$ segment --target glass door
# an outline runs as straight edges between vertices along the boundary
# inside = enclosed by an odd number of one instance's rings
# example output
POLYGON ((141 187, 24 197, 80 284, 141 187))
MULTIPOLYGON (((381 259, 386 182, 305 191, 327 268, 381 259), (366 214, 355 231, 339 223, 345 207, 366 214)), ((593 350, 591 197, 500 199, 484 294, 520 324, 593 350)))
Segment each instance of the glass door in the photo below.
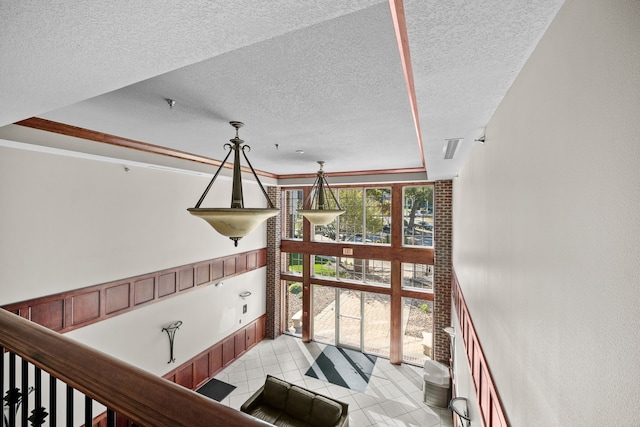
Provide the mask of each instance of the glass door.
POLYGON ((334 345, 336 344, 336 318, 335 314, 336 310, 336 288, 327 286, 317 285, 313 285, 312 311, 313 315, 312 321, 313 323, 313 339, 316 341, 334 345))
POLYGON ((362 339, 363 335, 362 331, 363 325, 362 319, 363 305, 362 292, 358 291, 343 289, 336 289, 336 327, 337 345, 362 351, 363 346, 362 339))
POLYGON ((389 295, 343 289, 319 285, 313 285, 313 339, 319 342, 345 347, 366 353, 390 358, 390 299, 389 295))

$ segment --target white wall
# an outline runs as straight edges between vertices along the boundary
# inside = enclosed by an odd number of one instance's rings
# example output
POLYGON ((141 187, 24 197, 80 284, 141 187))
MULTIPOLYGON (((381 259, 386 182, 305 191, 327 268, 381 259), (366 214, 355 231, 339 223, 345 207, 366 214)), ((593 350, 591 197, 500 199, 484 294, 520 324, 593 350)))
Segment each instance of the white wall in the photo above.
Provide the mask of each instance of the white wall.
MULTIPOLYGON (((206 222, 189 214, 186 209, 194 206, 210 180, 210 176, 197 176, 131 166, 128 172, 119 164, 35 152, 0 146, 0 264, 0 305, 92 285, 213 258, 260 248, 266 246, 266 227, 262 225, 234 247, 231 240, 218 234, 206 222)), ((228 207, 230 202, 230 180, 219 177, 202 207, 228 207)), ((258 186, 250 181, 243 185, 247 206, 264 207, 266 202, 258 186)))
MULTIPOLYGON (((198 176, 130 166, 128 173, 121 164, 63 156, 0 146, 0 305, 93 285, 208 259, 266 247, 266 233, 264 224, 242 240, 236 249, 231 240, 218 234, 204 221, 189 214, 186 209, 194 206, 210 180, 210 176, 198 176)), ((262 268, 226 280, 219 286, 209 285, 71 332, 67 336, 157 375, 163 375, 265 313, 266 287, 266 269, 262 268), (176 333, 173 364, 168 363, 170 355, 168 335, 161 329, 180 319, 184 323, 176 333), (238 294, 247 290, 253 294, 244 300, 238 294), (247 313, 242 313, 242 305, 247 303, 247 313)), ((202 207, 228 207, 230 202, 230 179, 220 176, 202 207)), ((266 203, 258 186, 250 181, 243 185, 247 206, 264 207, 266 203)), ((79 394, 76 399, 76 420, 82 419, 83 402, 79 394)), ((93 414, 97 414, 102 410, 97 404, 93 414)))
POLYGON ((110 319, 69 332, 67 336, 155 374, 162 375, 174 369, 213 344, 221 340, 265 313, 266 299, 266 278, 265 269, 261 268, 223 281, 221 286, 210 285, 124 314, 110 319), (161 329, 179 320, 184 322, 175 335, 174 353, 175 363, 168 364, 170 353, 168 335, 161 329), (244 299, 238 295, 244 291, 252 292, 251 296, 244 299), (242 310, 243 304, 247 304, 247 313, 243 315, 242 310))
POLYGON ((515 426, 640 425, 640 242, 640 2, 631 1, 568 0, 556 18, 489 123, 486 132, 486 145, 476 145, 468 162, 454 181, 454 265, 490 369, 510 422, 515 426))

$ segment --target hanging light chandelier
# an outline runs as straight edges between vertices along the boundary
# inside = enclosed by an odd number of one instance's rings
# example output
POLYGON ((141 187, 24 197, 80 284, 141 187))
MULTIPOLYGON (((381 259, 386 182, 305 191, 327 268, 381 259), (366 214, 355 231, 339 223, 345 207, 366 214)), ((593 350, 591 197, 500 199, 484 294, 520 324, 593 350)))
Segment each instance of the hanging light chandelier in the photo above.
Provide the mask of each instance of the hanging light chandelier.
POLYGON ((244 126, 244 123, 237 121, 231 121, 230 125, 236 129, 236 136, 230 140, 231 144, 225 144, 224 148, 229 150, 226 156, 194 208, 187 209, 191 214, 204 220, 208 223, 219 233, 234 241, 234 246, 237 246, 240 239, 252 231, 265 220, 278 214, 279 210, 275 208, 246 155, 245 150, 250 151, 250 146, 244 145, 244 141, 238 135, 239 128, 244 126), (199 208, 203 201, 232 152, 234 156, 231 204, 231 208, 199 208), (244 204, 240 164, 240 153, 241 151, 268 203, 269 208, 245 208, 244 204))
POLYGON ((320 168, 317 173, 316 179, 309 194, 305 199, 303 205, 304 209, 297 211, 310 222, 316 225, 326 225, 333 221, 338 216, 346 212, 340 207, 339 203, 329 185, 324 174, 323 167, 324 161, 318 161, 320 168), (330 209, 326 196, 325 188, 333 199, 337 209, 330 209))

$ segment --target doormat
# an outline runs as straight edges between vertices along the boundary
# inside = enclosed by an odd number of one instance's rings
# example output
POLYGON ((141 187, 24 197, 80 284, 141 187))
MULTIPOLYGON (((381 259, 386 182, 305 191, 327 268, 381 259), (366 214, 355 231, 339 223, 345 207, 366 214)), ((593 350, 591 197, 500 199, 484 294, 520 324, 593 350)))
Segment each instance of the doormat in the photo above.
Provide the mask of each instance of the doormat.
POLYGON ((219 402, 228 396, 237 387, 214 378, 195 391, 201 394, 213 399, 219 402))
POLYGON ((366 389, 372 373, 377 357, 369 355, 353 350, 331 346, 327 346, 323 351, 316 359, 314 363, 305 374, 305 375, 335 384, 355 391, 364 392, 366 389))

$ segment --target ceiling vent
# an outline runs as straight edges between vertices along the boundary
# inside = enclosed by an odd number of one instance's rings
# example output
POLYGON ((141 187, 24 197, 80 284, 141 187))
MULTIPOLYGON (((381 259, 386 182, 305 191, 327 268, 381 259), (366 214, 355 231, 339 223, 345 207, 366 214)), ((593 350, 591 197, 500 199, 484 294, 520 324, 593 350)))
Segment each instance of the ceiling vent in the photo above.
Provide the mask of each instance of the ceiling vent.
POLYGON ((444 154, 444 159, 453 159, 454 156, 460 143, 462 142, 463 138, 455 138, 453 139, 446 139, 445 142, 443 150, 444 154))

